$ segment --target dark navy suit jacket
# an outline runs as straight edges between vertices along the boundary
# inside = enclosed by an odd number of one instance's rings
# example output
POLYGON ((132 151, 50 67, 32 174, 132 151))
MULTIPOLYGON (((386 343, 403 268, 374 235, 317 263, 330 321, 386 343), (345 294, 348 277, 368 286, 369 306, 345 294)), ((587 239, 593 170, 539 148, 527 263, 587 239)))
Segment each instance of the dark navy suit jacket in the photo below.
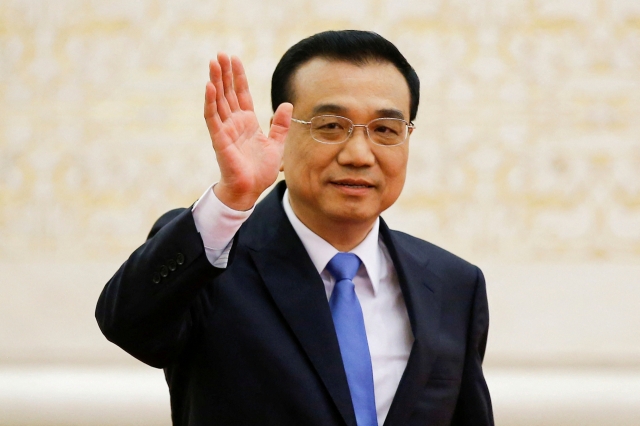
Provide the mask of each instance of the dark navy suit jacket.
MULTIPOLYGON (((213 267, 208 261, 190 209, 173 210, 158 220, 145 244, 138 248, 107 283, 98 301, 96 316, 104 336, 143 362, 164 369, 169 388, 174 426, 249 425, 357 426, 323 282, 283 210, 281 200, 286 186, 282 183, 262 201, 236 234, 226 270, 213 267)), ((488 307, 482 271, 445 250, 400 232, 392 231, 381 220, 380 233, 393 259, 408 312, 415 341, 384 426, 417 425, 493 425, 491 402, 481 367, 488 330, 488 307)))

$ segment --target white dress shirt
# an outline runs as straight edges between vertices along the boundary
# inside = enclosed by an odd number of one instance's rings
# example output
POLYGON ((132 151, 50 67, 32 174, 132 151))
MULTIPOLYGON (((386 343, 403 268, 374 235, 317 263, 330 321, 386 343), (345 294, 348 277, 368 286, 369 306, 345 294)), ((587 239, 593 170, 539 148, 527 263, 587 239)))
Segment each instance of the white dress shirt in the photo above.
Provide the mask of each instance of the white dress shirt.
MULTIPOLYGON (((350 251, 360 257, 362 264, 353 280, 356 293, 361 304, 372 363, 376 407, 379 426, 383 425, 406 365, 413 342, 413 338, 406 308, 394 266, 386 247, 379 237, 379 217, 370 232, 360 244, 350 251)), ((244 212, 234 211, 220 202, 210 187, 192 208, 196 228, 202 237, 207 258, 215 267, 226 267, 233 237, 242 224, 251 214, 254 209, 244 212)), ((324 283, 327 299, 331 296, 336 281, 326 269, 328 263, 339 251, 307 227, 300 221, 291 208, 287 189, 282 201, 285 212, 295 231, 301 240, 324 283)))

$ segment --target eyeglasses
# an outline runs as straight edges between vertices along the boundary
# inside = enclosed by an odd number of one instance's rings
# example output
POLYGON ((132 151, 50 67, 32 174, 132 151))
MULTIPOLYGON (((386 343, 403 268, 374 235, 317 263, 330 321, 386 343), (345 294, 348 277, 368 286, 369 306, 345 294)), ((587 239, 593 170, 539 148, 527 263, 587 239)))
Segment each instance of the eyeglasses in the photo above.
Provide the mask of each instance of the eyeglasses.
POLYGON ((349 139, 353 132, 355 127, 362 127, 366 129, 366 133, 370 141, 376 145, 387 146, 396 146, 401 144, 406 141, 411 130, 415 128, 413 124, 398 118, 378 118, 373 120, 366 124, 355 124, 349 119, 345 117, 332 115, 319 115, 311 118, 309 122, 293 118, 291 120, 297 123, 309 125, 311 137, 318 142, 326 144, 339 144, 344 142, 349 139))

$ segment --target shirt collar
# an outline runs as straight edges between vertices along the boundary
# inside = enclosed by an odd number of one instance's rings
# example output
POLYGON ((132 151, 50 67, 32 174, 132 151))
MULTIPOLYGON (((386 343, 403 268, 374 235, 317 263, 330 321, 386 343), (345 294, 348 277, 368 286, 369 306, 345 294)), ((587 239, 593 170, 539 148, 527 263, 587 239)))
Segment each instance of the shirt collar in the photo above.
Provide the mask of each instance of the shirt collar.
MULTIPOLYGON (((304 246, 319 274, 325 270, 327 264, 339 251, 325 240, 316 234, 300 221, 293 211, 289 199, 288 188, 285 192, 282 202, 285 212, 291 224, 304 246)), ((364 265, 372 285, 374 294, 376 294, 379 285, 380 275, 379 264, 380 266, 380 255, 378 239, 379 239, 379 216, 375 222, 371 230, 362 242, 350 251, 358 256, 364 265)))

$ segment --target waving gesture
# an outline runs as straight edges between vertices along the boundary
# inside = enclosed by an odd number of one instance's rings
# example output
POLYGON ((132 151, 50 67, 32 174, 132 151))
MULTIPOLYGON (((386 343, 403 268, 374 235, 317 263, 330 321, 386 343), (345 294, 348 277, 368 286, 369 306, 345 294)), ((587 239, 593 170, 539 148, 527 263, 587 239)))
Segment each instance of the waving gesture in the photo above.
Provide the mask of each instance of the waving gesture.
POLYGON ((281 104, 274 114, 269 134, 265 135, 260 128, 254 111, 245 71, 239 58, 235 57, 229 58, 225 53, 219 53, 217 59, 210 62, 210 81, 206 84, 204 114, 221 174, 220 182, 214 187, 215 194, 226 205, 237 210, 246 210, 252 207, 262 192, 274 182, 278 174, 284 148, 284 141, 289 128, 293 106, 288 103, 281 104))

